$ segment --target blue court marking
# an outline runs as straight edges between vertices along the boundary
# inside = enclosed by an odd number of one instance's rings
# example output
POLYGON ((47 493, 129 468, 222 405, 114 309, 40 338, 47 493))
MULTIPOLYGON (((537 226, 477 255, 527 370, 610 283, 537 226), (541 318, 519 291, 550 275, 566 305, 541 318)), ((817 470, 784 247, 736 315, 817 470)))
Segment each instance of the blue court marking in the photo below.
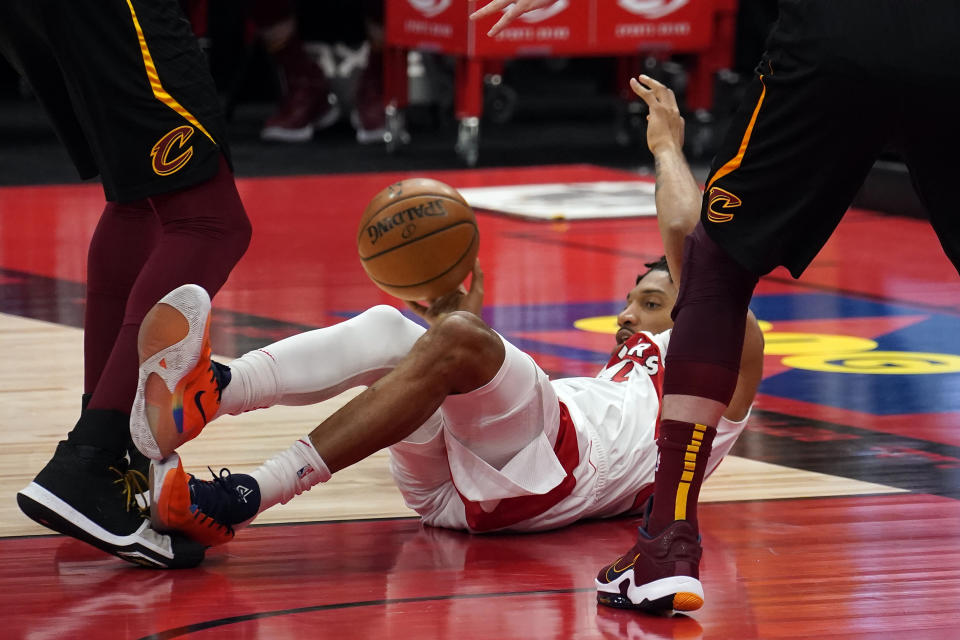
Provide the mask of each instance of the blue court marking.
POLYGON ((755 296, 751 302, 750 307, 758 318, 772 322, 780 320, 808 320, 865 317, 875 317, 926 314, 931 311, 900 304, 892 304, 824 293, 784 294, 755 296))
MULTIPOLYGON (((960 373, 887 375, 870 375, 811 371, 795 369, 764 379, 760 389, 762 393, 877 415, 893 415, 960 411, 960 373)), ((955 316, 935 314, 922 321, 875 338, 880 351, 922 352, 960 355, 960 333, 955 316)))

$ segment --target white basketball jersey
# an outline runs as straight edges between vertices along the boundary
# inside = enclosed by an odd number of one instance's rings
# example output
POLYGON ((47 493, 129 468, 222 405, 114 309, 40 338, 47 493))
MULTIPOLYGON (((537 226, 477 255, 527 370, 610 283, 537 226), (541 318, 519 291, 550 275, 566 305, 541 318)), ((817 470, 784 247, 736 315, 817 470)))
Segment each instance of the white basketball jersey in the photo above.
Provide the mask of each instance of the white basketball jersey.
POLYGON ((663 361, 671 333, 667 332, 655 335, 645 332, 637 332, 613 354, 603 369, 594 377, 567 378, 550 381, 559 399, 567 408, 580 442, 580 460, 573 472, 577 482, 571 495, 544 513, 512 528, 524 531, 562 526, 584 518, 611 516, 629 512, 640 494, 652 484, 656 462, 655 430, 660 409, 663 374, 663 361))

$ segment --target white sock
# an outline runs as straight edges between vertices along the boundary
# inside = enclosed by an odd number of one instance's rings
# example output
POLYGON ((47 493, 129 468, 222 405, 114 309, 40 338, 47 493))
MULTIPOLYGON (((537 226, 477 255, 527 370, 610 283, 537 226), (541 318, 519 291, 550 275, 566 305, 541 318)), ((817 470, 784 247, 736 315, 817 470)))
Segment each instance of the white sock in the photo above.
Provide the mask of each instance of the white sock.
POLYGON ((261 495, 259 513, 277 504, 285 504, 294 497, 320 483, 329 480, 332 474, 323 460, 310 442, 309 437, 305 436, 297 441, 288 449, 270 459, 250 474, 258 483, 261 495))
POLYGON ((217 415, 235 414, 276 405, 306 405, 323 401, 353 387, 371 384, 395 367, 426 329, 406 318, 396 308, 378 305, 353 318, 332 326, 295 335, 244 355, 228 364, 232 375, 231 381, 222 392, 221 405, 217 415))

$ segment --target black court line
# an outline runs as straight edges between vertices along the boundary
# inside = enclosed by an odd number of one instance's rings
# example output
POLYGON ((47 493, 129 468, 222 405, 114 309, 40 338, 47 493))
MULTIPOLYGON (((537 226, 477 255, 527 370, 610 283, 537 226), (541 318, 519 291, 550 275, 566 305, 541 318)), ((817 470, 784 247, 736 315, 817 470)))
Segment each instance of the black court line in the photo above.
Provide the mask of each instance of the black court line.
POLYGON ((235 616, 201 622, 167 630, 140 638, 139 640, 167 640, 184 636, 191 633, 248 621, 288 615, 353 608, 425 602, 495 598, 505 597, 561 595, 594 591, 593 587, 588 588, 577 588, 533 591, 499 592, 472 594, 459 594, 349 602, 278 610, 235 616))

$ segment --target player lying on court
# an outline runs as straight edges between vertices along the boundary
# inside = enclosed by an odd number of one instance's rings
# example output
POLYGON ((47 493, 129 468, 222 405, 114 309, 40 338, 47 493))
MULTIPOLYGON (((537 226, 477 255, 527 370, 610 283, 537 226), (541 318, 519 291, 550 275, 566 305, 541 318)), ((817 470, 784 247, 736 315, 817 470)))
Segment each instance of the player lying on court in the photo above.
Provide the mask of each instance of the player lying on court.
MULTIPOLYGON (((667 255, 636 280, 617 319, 616 348, 597 377, 550 380, 534 361, 480 320, 484 276, 476 264, 469 287, 435 300, 429 308, 409 303, 431 325, 426 330, 390 306, 378 306, 337 325, 296 335, 245 355, 225 366, 209 359, 209 300, 202 288, 188 284, 170 293, 148 313, 141 336, 141 374, 131 425, 135 443, 155 461, 151 475, 151 518, 158 529, 180 531, 208 545, 224 543, 265 509, 288 500, 357 461, 389 446, 391 472, 406 502, 427 524, 475 532, 546 530, 584 519, 640 513, 651 490, 657 457, 656 434, 664 360, 668 348, 682 242, 699 215, 700 192, 682 155, 683 123, 671 91, 654 82, 642 96, 651 108, 647 141, 656 159, 658 220, 667 255), (304 437, 248 475, 224 473, 208 482, 185 473, 174 449, 198 435, 210 418, 281 404, 296 405, 321 402, 359 384, 369 387, 304 437)), ((598 598, 603 604, 656 611, 697 609, 702 604, 702 589, 697 575, 664 577, 657 566, 634 565, 630 556, 601 571, 597 579, 598 598)), ((762 371, 762 335, 752 315, 747 325, 740 382, 711 447, 691 447, 690 455, 709 457, 708 474, 717 466, 743 429, 762 371)), ((698 560, 701 550, 696 530, 678 528, 670 540, 680 539, 698 560)))

